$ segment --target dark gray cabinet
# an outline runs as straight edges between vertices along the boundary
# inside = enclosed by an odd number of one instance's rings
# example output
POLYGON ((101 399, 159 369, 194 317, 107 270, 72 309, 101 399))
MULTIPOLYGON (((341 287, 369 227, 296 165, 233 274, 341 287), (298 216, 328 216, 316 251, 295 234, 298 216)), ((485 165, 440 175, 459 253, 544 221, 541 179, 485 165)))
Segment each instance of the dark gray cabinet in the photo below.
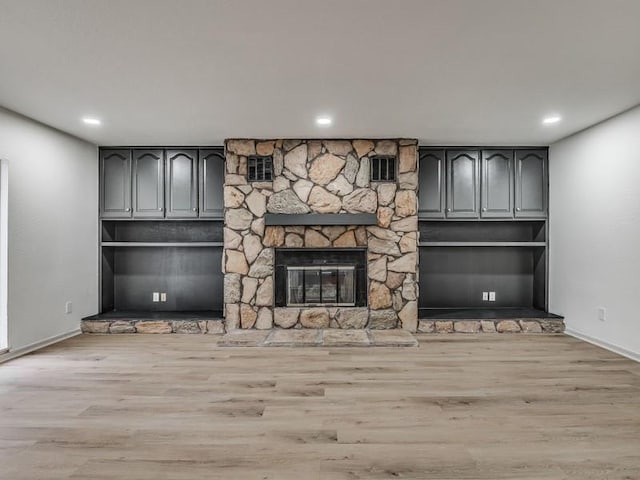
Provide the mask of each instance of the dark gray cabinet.
POLYGON ((165 179, 166 218, 196 218, 198 215, 198 151, 194 149, 186 150, 166 150, 165 179))
POLYGON ((132 214, 131 207, 132 200, 131 183, 131 152, 127 149, 110 149, 108 150, 101 150, 99 166, 100 170, 100 213, 103 218, 130 218, 132 214))
POLYGON ((197 218, 222 220, 224 210, 223 191, 225 167, 224 147, 212 147, 201 149, 194 148, 146 149, 116 148, 100 150, 100 217, 106 219, 161 219, 192 219, 197 218))
POLYGON ((100 278, 101 312, 118 311, 205 311, 209 317, 222 315, 223 295, 223 274, 221 268, 223 248, 223 221, 224 149, 218 147, 200 148, 194 147, 122 147, 118 148, 101 148, 99 153, 100 183, 100 231, 101 273, 100 278), (166 301, 153 302, 153 292, 166 293, 166 301))
POLYGON ((548 186, 547 167, 547 154, 546 150, 539 150, 516 150, 515 155, 515 216, 518 218, 545 218, 547 215, 547 190, 548 186))
POLYGON ((514 206, 513 179, 513 150, 482 150, 481 179, 481 217, 486 218, 512 218, 514 206))
POLYGON ((199 206, 199 214, 201 218, 222 218, 224 209, 223 194, 224 172, 225 165, 223 148, 218 148, 214 149, 204 149, 199 151, 199 173, 200 183, 199 206))
POLYGON ((535 219, 546 218, 548 213, 548 161, 546 149, 524 149, 502 148, 478 150, 474 149, 422 147, 419 153, 419 217, 424 220, 448 218, 453 219, 535 219))
POLYGON ((450 150, 446 152, 447 166, 447 171, 446 214, 447 218, 477 218, 479 213, 479 152, 475 150, 450 150))
POLYGON ((441 149, 420 149, 419 156, 419 181, 418 185, 419 193, 419 216, 422 218, 445 218, 445 151, 441 149))
POLYGON ((164 152, 160 149, 148 150, 133 150, 133 201, 134 217, 139 218, 164 218, 164 152))
POLYGON ((548 194, 548 154, 546 148, 508 147, 434 147, 420 147, 419 180, 419 280, 420 284, 419 315, 425 318, 441 315, 444 310, 509 308, 547 310, 548 273, 547 236, 548 194), (484 292, 495 292, 495 301, 484 300, 484 292), (440 182, 441 166, 445 158, 444 186, 440 182), (440 211, 442 193, 446 199, 444 213, 440 211))

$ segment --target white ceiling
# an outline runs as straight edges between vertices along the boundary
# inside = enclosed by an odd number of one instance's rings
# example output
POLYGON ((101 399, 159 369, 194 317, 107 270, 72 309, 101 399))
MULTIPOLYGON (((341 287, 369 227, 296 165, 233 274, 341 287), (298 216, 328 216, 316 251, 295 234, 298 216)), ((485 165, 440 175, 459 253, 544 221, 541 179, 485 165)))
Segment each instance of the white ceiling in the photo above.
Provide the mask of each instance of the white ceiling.
POLYGON ((424 144, 547 144, 640 103, 640 0, 287 0, 0 0, 0 105, 101 145, 214 145, 229 137, 416 137, 424 144), (334 126, 319 129, 313 121, 318 113, 334 116, 334 126), (555 126, 541 126, 542 117, 558 112, 564 120, 555 126), (79 119, 92 114, 104 120, 101 127, 87 127, 79 119))

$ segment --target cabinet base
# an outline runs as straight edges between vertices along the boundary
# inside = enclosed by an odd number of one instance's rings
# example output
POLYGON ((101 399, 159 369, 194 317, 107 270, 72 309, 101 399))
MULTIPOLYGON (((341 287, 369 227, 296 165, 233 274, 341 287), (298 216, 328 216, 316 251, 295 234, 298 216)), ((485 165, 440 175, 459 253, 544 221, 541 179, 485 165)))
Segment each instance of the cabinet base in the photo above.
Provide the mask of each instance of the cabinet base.
POLYGON ((563 333, 565 328, 563 317, 541 310, 530 308, 467 309, 452 309, 421 309, 419 313, 420 317, 418 328, 418 333, 563 333))
POLYGON ((82 333, 103 334, 145 333, 154 334, 180 333, 185 334, 225 334, 222 312, 210 311, 180 312, 121 311, 112 311, 84 318, 81 322, 82 333))

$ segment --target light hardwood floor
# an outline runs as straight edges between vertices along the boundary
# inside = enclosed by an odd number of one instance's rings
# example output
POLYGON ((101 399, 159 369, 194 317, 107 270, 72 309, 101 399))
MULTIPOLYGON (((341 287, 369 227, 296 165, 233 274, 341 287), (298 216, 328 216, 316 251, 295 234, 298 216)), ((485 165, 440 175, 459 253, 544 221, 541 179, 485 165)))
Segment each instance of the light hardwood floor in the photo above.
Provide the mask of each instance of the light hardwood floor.
POLYGON ((215 337, 203 335, 120 335, 78 337, 0 366, 0 479, 81 479, 297 479, 546 479, 640 479, 640 364, 566 336, 485 335, 448 335, 421 337, 421 348, 217 348, 215 337))

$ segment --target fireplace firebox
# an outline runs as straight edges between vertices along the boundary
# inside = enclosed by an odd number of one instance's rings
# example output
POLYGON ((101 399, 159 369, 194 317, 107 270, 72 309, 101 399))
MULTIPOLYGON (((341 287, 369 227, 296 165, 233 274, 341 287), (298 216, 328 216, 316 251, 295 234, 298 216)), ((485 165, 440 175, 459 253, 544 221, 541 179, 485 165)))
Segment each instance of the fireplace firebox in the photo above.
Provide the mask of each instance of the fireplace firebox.
POLYGON ((275 251, 275 307, 328 306, 336 306, 353 307, 366 306, 366 249, 353 248, 343 249, 338 248, 324 249, 305 248, 301 249, 282 248, 275 251))

